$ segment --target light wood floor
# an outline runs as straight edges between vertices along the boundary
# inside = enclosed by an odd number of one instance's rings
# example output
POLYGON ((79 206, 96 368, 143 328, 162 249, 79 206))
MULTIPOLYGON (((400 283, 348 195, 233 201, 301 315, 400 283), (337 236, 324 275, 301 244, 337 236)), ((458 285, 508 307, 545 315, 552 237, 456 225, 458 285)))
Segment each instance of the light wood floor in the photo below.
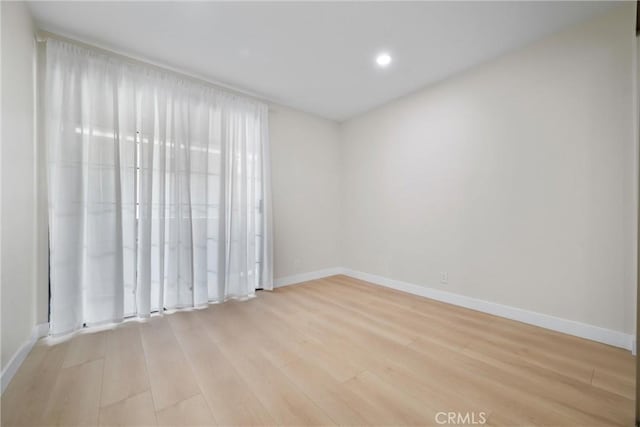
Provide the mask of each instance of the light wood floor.
POLYGON ((110 330, 81 334, 55 345, 41 341, 36 345, 2 397, 2 425, 333 425, 435 425, 438 412, 459 412, 479 419, 484 411, 488 425, 625 426, 633 425, 634 359, 627 351, 375 286, 342 275, 266 292, 248 302, 228 302, 203 309, 155 317, 144 323, 128 322, 110 330))

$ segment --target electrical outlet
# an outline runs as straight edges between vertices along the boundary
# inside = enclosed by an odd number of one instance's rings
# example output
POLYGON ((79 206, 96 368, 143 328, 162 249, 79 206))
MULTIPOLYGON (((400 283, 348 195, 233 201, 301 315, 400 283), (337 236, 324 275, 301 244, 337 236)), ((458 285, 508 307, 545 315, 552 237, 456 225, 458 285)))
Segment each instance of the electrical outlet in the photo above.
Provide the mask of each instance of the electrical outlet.
POLYGON ((448 272, 441 272, 440 275, 440 283, 443 284, 447 284, 448 282, 448 272))

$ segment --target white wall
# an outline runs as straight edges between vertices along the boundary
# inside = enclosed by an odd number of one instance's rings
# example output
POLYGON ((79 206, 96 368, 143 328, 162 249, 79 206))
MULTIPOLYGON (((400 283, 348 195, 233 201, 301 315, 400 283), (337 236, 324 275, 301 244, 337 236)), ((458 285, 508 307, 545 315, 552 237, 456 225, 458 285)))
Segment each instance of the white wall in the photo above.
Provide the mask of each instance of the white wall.
POLYGON ((630 2, 603 16, 478 67, 344 123, 341 128, 344 159, 344 183, 343 266, 352 269, 628 333, 634 331, 636 157, 633 76, 635 5, 630 2), (440 272, 448 272, 448 285, 440 284, 440 272))
POLYGON ((339 266, 340 262, 338 239, 340 215, 340 155, 338 129, 337 123, 280 106, 271 106, 270 111, 270 132, 272 175, 274 229, 274 278, 279 278, 339 266))
POLYGON ((17 351, 29 338, 36 321, 35 307, 36 249, 36 191, 35 187, 36 161, 34 138, 34 70, 35 48, 34 27, 25 3, 15 2, 1 2, 1 40, 2 102, 1 183, 2 187, 1 222, 1 364, 3 370, 17 351))

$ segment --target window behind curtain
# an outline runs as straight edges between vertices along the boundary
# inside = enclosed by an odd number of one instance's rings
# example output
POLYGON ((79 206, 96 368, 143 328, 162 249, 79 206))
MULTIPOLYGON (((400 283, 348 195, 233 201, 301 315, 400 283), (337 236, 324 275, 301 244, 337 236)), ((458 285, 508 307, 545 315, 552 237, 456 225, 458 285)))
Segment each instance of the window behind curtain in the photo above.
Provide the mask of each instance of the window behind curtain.
POLYGON ((251 296, 257 287, 272 287, 269 225, 267 108, 264 104, 187 81, 173 75, 126 62, 60 41, 47 41, 45 97, 46 142, 49 148, 49 175, 52 283, 52 332, 63 333, 87 324, 118 320, 131 315, 146 316, 161 309, 197 306, 213 301, 251 296))

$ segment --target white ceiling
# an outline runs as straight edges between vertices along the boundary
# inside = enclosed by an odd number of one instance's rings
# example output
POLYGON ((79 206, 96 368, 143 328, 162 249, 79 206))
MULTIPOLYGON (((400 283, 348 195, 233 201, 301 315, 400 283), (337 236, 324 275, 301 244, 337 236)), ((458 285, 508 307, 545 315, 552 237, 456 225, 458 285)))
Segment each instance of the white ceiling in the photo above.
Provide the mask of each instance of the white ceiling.
POLYGON ((613 5, 609 2, 321 2, 242 3, 182 2, 29 2, 39 28, 160 63, 249 91, 269 100, 335 120, 344 120, 455 73, 514 49, 602 12, 613 5), (382 70, 375 65, 375 55, 383 50, 389 52, 393 58, 391 66, 382 70))

